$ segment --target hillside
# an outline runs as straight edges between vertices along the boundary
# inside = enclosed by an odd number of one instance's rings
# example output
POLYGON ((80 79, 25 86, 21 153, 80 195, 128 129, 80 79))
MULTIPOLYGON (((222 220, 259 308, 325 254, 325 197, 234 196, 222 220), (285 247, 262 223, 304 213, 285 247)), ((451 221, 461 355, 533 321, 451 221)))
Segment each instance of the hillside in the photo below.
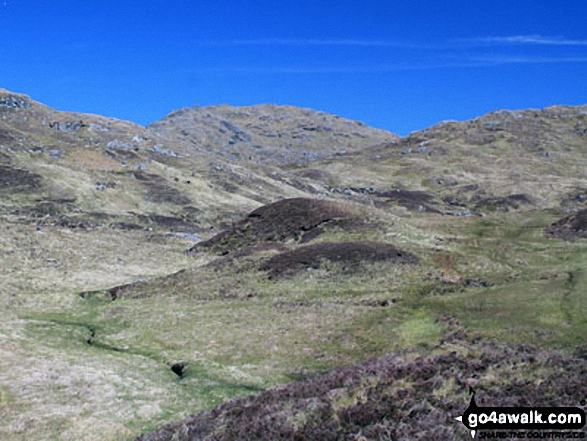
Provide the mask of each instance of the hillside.
POLYGON ((470 435, 450 419, 466 407, 471 384, 486 403, 523 403, 576 405, 584 393, 587 322, 586 275, 587 107, 553 107, 541 110, 497 111, 471 121, 442 123, 404 138, 331 115, 287 106, 184 108, 147 127, 102 116, 57 111, 20 94, 0 90, 0 398, 0 439, 121 440, 208 439, 241 439, 246 432, 260 439, 328 439, 465 438, 470 435))
POLYGON ((159 121, 153 123, 148 127, 157 134, 180 143, 186 142, 196 148, 211 152, 229 161, 247 164, 269 164, 278 166, 297 165, 311 163, 319 159, 342 153, 359 151, 372 145, 397 139, 397 136, 385 131, 372 128, 360 122, 346 119, 322 112, 288 106, 264 105, 245 107, 224 106, 196 107, 177 110, 159 121))
POLYGON ((418 198, 411 205, 416 209, 421 205, 425 208, 466 213, 542 209, 573 210, 584 207, 587 184, 583 171, 586 165, 587 125, 587 106, 576 107, 554 106, 543 110, 497 111, 469 121, 460 122, 450 121, 441 123, 398 140, 368 148, 359 153, 352 153, 329 160, 313 164, 311 168, 320 170, 323 184, 334 193, 346 193, 359 198, 373 199, 375 203, 390 199, 389 190, 396 190, 413 192, 394 196, 396 204, 409 205, 409 199, 418 198))
POLYGON ((2 205, 5 211, 13 208, 22 211, 56 210, 60 215, 63 210, 80 215, 95 213, 101 216, 121 217, 118 221, 143 225, 142 219, 165 216, 172 223, 190 222, 195 229, 207 229, 229 223, 248 210, 279 197, 300 196, 317 191, 294 176, 289 178, 269 169, 247 169, 185 142, 176 142, 172 139, 164 138, 153 131, 129 122, 99 116, 55 111, 22 95, 4 91, 0 93, 2 118, 0 122, 0 159, 2 163, 2 179, 0 189, 3 193, 2 205))

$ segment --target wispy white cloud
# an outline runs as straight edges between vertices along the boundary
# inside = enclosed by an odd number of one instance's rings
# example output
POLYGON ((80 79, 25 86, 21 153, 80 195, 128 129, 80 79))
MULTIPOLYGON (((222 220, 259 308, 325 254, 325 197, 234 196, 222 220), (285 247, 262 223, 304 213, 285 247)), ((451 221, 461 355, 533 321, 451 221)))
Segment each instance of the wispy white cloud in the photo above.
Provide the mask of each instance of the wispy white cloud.
POLYGON ((452 40, 427 43, 402 40, 376 40, 349 38, 345 39, 281 38, 245 39, 223 40, 198 40, 193 43, 202 46, 317 46, 330 47, 334 46, 349 47, 368 47, 422 49, 453 49, 460 46, 482 46, 505 45, 537 45, 560 46, 587 46, 587 40, 537 35, 514 35, 512 36, 491 36, 452 40))
POLYGON ((489 56, 472 57, 471 61, 481 63, 485 65, 523 64, 553 64, 576 63, 587 63, 587 57, 552 57, 530 56, 489 55, 489 56))
POLYGON ((299 66, 295 67, 285 66, 268 66, 264 67, 252 66, 241 66, 227 67, 205 68, 197 69, 191 73, 214 74, 227 74, 231 75, 248 74, 274 74, 297 75, 341 74, 367 74, 388 73, 402 71, 416 71, 455 68, 478 67, 489 64, 489 62, 481 60, 466 60, 464 61, 442 62, 433 62, 386 64, 358 66, 299 66))
POLYGON ((473 45, 537 45, 560 46, 587 46, 587 40, 567 39, 560 37, 550 37, 538 35, 518 35, 514 36, 493 36, 477 38, 455 40, 455 42, 473 45))
POLYGON ((466 57, 461 60, 446 61, 386 64, 355 66, 242 66, 212 67, 197 69, 190 73, 233 75, 312 75, 361 74, 380 74, 404 71, 416 71, 465 68, 482 68, 514 64, 553 64, 576 63, 587 63, 587 57, 551 57, 529 56, 511 56, 498 54, 494 55, 466 57))
POLYGON ((236 47, 259 46, 271 47, 275 46, 325 47, 345 47, 349 50, 372 47, 413 49, 389 58, 390 63, 384 64, 375 61, 371 64, 326 66, 322 65, 290 66, 269 65, 263 66, 243 66, 203 67, 198 73, 237 75, 263 75, 267 74, 284 75, 355 74, 371 74, 402 71, 416 71, 440 69, 479 68, 503 65, 524 64, 544 64, 587 63, 587 57, 582 57, 580 53, 571 55, 562 53, 557 56, 555 46, 587 46, 587 40, 576 40, 535 35, 517 35, 513 36, 500 36, 441 41, 430 44, 423 44, 410 41, 346 39, 292 39, 276 38, 241 40, 207 40, 194 43, 206 46, 232 46, 236 47), (504 46, 523 46, 536 45, 553 46, 552 50, 543 50, 541 55, 527 54, 488 53, 489 49, 504 46))
POLYGON ((342 39, 296 39, 274 38, 267 38, 265 39, 254 39, 218 40, 204 40, 196 41, 195 44, 203 46, 323 46, 362 47, 383 47, 424 49, 437 47, 435 45, 423 44, 405 41, 383 40, 342 39))

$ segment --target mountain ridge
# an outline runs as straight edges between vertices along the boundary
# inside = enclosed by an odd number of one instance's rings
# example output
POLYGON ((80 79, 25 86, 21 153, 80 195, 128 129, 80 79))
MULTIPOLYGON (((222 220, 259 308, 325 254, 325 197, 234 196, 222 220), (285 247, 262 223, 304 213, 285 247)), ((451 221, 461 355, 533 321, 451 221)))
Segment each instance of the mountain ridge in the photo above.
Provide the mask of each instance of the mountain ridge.
POLYGON ((451 419, 468 404, 468 386, 500 405, 537 404, 547 394, 567 403, 583 384, 587 305, 587 251, 585 239, 587 204, 587 143, 585 106, 513 112, 497 111, 469 121, 441 123, 403 138, 310 110, 266 105, 249 111, 226 106, 205 110, 179 112, 156 130, 108 117, 55 111, 22 95, 0 92, 0 376, 0 439, 129 440, 148 432, 144 439, 175 439, 186 431, 213 439, 239 439, 252 432, 258 437, 345 438, 423 435, 465 439, 467 432, 451 419), (347 148, 328 139, 339 131, 355 142, 347 148), (292 131, 306 136, 293 145, 292 131))

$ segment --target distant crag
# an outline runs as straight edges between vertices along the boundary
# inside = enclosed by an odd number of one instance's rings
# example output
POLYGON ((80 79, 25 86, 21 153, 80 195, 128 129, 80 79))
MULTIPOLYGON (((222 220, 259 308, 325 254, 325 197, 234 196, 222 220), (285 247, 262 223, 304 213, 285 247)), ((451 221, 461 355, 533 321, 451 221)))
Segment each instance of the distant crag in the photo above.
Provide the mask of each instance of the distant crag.
POLYGON ((357 151, 369 146, 398 139, 398 136, 386 131, 372 128, 360 122, 342 118, 332 114, 290 106, 266 105, 239 107, 225 105, 217 106, 185 108, 173 112, 161 120, 150 124, 149 129, 162 136, 183 143, 188 142, 194 147, 212 152, 230 161, 248 163, 260 163, 276 165, 307 164, 335 154, 357 151))

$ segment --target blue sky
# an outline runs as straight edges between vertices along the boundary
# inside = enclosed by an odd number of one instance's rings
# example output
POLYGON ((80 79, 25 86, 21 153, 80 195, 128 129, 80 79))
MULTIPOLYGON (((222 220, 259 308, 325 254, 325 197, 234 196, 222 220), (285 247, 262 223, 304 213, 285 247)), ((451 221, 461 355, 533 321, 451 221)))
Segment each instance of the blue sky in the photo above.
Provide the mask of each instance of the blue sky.
POLYGON ((499 108, 517 109, 562 104, 587 104, 587 0, 467 0, 424 1, 268 0, 121 1, 105 0, 0 0, 0 87, 30 95, 34 99, 61 110, 96 113, 147 124, 180 107, 221 104, 248 105, 264 103, 287 104, 327 111, 404 135, 446 119, 468 119, 499 108))

